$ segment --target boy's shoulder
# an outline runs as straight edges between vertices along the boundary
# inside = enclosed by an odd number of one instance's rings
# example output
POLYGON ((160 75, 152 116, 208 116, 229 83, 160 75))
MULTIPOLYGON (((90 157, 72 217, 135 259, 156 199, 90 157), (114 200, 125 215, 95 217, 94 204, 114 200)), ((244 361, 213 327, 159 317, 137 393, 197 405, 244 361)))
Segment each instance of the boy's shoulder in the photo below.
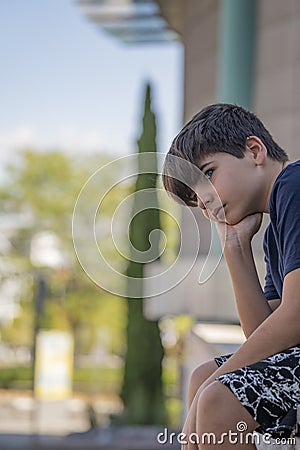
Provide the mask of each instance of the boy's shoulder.
POLYGON ((270 214, 273 209, 277 209, 276 206, 283 202, 290 202, 294 197, 295 199, 295 193, 299 202, 300 198, 300 159, 287 165, 281 172, 276 179, 271 193, 270 202, 270 214))
POLYGON ((273 187, 273 191, 275 191, 284 186, 288 187, 292 185, 300 183, 300 160, 296 161, 288 164, 280 173, 276 179, 273 187))

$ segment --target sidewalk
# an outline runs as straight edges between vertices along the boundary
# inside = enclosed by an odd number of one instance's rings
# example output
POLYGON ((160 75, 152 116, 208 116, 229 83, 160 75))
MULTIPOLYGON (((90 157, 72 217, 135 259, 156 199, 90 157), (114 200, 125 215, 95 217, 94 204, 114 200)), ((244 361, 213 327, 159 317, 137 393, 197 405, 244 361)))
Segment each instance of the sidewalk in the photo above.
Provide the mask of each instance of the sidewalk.
POLYGON ((142 426, 140 427, 111 427, 103 430, 99 429, 92 430, 85 433, 76 433, 66 436, 33 435, 17 434, 0 434, 0 450, 7 450, 74 450, 78 449, 87 450, 159 450, 180 450, 180 445, 175 440, 171 445, 169 441, 164 444, 159 443, 157 439, 158 434, 162 432, 162 428, 149 426, 149 427, 142 426))
POLYGON ((108 414, 116 413, 120 407, 119 399, 111 396, 92 396, 92 399, 77 395, 63 402, 39 402, 33 399, 30 392, 6 391, 0 391, 0 450, 62 450, 66 449, 73 450, 157 450, 180 450, 179 444, 175 441, 173 445, 159 443, 157 439, 158 434, 163 432, 165 428, 148 426, 138 427, 118 427, 108 426, 108 414), (90 426, 87 409, 91 403, 100 422, 99 428, 89 430, 90 426))

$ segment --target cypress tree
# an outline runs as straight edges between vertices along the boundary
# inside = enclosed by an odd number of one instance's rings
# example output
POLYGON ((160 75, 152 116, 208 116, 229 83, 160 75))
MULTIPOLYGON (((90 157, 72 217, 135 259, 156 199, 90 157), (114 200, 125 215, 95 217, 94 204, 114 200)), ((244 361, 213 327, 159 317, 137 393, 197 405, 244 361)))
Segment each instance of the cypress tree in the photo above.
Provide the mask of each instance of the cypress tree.
POLYGON ((128 287, 128 298, 127 351, 125 361, 125 371, 121 396, 124 403, 124 414, 126 422, 130 424, 166 424, 166 415, 162 382, 162 361, 164 353, 157 321, 148 321, 143 314, 143 282, 144 270, 146 261, 136 261, 140 258, 138 252, 147 252, 147 260, 154 260, 158 258, 159 252, 159 231, 152 232, 160 229, 160 217, 156 190, 157 176, 157 161, 155 153, 148 155, 145 162, 143 154, 147 152, 156 152, 156 124, 155 115, 151 108, 151 88, 147 83, 145 92, 144 111, 141 134, 138 140, 139 161, 138 174, 135 185, 135 195, 129 231, 131 247, 131 255, 126 274, 129 278, 128 287), (142 282, 131 287, 130 277, 138 278, 142 282), (133 291, 138 298, 132 298, 133 291), (149 238, 151 231, 151 243, 149 238))

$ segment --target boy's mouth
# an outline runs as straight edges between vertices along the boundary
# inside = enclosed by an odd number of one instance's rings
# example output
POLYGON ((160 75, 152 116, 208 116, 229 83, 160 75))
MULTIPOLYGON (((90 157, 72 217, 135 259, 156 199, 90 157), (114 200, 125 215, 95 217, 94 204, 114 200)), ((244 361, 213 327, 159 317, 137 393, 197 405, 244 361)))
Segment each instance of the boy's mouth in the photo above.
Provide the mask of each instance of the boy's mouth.
POLYGON ((220 206, 218 207, 213 210, 207 208, 203 209, 202 210, 203 215, 208 219, 212 219, 219 222, 225 222, 225 213, 224 209, 226 205, 226 204, 222 206, 220 206))
POLYGON ((216 220, 220 221, 225 219, 225 213, 224 209, 225 205, 215 208, 212 214, 216 220))

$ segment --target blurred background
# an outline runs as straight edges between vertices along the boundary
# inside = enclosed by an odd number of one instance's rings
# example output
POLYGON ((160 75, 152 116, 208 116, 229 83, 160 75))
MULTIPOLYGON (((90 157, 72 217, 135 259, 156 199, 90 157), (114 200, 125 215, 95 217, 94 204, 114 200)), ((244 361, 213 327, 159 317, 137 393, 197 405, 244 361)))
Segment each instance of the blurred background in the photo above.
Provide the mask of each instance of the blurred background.
MULTIPOLYGON (((255 111, 293 160, 298 158, 300 103, 298 76, 300 72, 300 4, 296 0, 121 0, 13 0, 0 3, 1 106, 0 137, 0 266, 0 448, 7 448, 16 436, 88 437, 105 448, 154 448, 153 435, 143 428, 143 443, 128 443, 133 435, 122 435, 119 444, 112 444, 117 435, 106 432, 114 427, 129 425, 180 428, 186 411, 187 381, 193 368, 208 358, 235 350, 244 338, 239 326, 228 274, 216 247, 210 257, 217 270, 203 286, 198 284, 199 268, 203 267, 212 239, 212 230, 197 210, 175 206, 180 226, 166 213, 150 224, 154 214, 129 228, 131 241, 139 250, 145 250, 142 229, 146 238, 153 229, 161 228, 168 239, 167 253, 141 268, 124 266, 128 276, 134 274, 144 280, 139 300, 114 295, 93 283, 77 261, 72 243, 72 212, 80 190, 95 170, 120 157, 149 151, 166 153, 171 141, 182 125, 204 106, 217 101, 236 103, 255 111), (148 300, 145 293, 151 288, 151 275, 160 273, 168 267, 168 281, 183 280, 172 289, 148 300), (196 223, 200 232, 199 249, 191 230, 196 223), (171 266, 180 248, 180 264, 171 266)), ((111 219, 121 200, 143 187, 162 186, 159 177, 118 184, 102 207, 101 230, 109 233, 111 219)), ((266 221, 254 243, 258 270, 263 282, 264 268, 260 242, 266 221)), ((122 266, 121 255, 106 248, 106 257, 122 266)), ((119 233, 126 244, 125 224, 120 221, 119 233)), ((30 448, 40 448, 36 445, 27 442, 30 448)))

